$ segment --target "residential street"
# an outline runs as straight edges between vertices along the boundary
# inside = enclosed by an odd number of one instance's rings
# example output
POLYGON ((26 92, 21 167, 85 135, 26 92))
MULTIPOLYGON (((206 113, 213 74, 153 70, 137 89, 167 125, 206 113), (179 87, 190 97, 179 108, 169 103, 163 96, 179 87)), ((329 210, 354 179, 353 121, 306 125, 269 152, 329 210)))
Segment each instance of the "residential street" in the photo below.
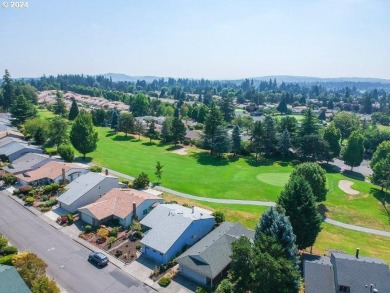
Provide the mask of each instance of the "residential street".
POLYGON ((47 273, 51 276, 68 292, 82 293, 87 292, 129 292, 142 293, 151 292, 152 290, 111 264, 101 270, 87 261, 88 255, 90 251, 74 241, 39 218, 24 208, 0 191, 0 233, 5 235, 13 245, 17 246, 21 250, 29 250, 35 253, 48 264, 47 273))

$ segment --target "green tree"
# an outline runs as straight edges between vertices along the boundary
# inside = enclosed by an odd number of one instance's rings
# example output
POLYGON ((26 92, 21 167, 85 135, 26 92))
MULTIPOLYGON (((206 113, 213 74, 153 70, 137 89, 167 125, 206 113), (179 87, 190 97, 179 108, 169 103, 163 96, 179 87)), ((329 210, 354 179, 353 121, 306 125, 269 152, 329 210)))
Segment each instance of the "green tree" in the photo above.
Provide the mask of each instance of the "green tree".
POLYGON ((389 189, 390 187, 390 152, 386 157, 380 160, 373 166, 372 171, 373 169, 373 174, 371 178, 372 183, 376 184, 382 187, 382 192, 384 188, 389 189))
POLYGON ((330 123, 328 127, 325 129, 323 137, 325 141, 329 144, 329 150, 332 158, 337 157, 340 153, 341 148, 340 143, 341 136, 340 131, 335 127, 334 122, 330 123))
POLYGON ((250 140, 250 144, 252 151, 254 151, 255 152, 256 160, 258 159, 258 156, 261 152, 263 148, 264 144, 264 139, 263 141, 264 133, 264 128, 262 123, 259 119, 259 121, 256 121, 253 128, 250 140))
POLYGON ((152 140, 153 139, 157 139, 158 137, 158 132, 156 131, 155 122, 156 121, 152 120, 149 125, 149 127, 146 133, 146 135, 150 140, 150 144, 152 140))
POLYGON ((48 128, 48 120, 37 117, 34 117, 36 118, 27 119, 24 124, 23 130, 23 134, 28 138, 34 138, 36 143, 41 145, 45 142, 47 134, 48 128))
POLYGON ((213 141, 209 142, 212 153, 217 154, 219 157, 222 154, 230 151, 231 143, 231 141, 226 129, 222 126, 218 126, 215 132, 213 141))
POLYGON ((155 174, 158 180, 158 184, 159 184, 162 177, 162 176, 163 171, 162 170, 164 166, 159 162, 161 161, 157 161, 155 169, 156 169, 155 174))
POLYGON ((278 105, 276 109, 282 114, 285 113, 289 112, 288 111, 286 99, 287 98, 283 97, 278 105))
POLYGON ((4 110, 8 110, 11 105, 13 101, 14 95, 14 84, 10 75, 9 71, 6 68, 3 78, 3 82, 1 86, 3 99, 2 98, 1 105, 4 110))
POLYGON ((232 134, 232 149, 234 153, 234 155, 237 155, 241 153, 241 147, 242 149, 241 142, 240 129, 238 125, 237 124, 233 127, 232 134))
POLYGON ((290 260, 298 266, 299 260, 298 255, 298 251, 297 247, 295 243, 296 237, 294 233, 293 234, 293 229, 289 220, 282 212, 279 212, 276 208, 272 207, 262 214, 259 222, 256 227, 255 232, 255 241, 262 242, 261 234, 267 235, 267 236, 275 238, 276 240, 284 249, 286 258, 290 260))
POLYGON ((214 292, 215 293, 234 293, 234 285, 227 279, 223 279, 218 286, 214 292))
POLYGON ((13 85, 15 86, 14 92, 14 96, 24 95, 28 101, 29 100, 31 103, 36 104, 37 104, 38 95, 36 89, 28 84, 27 84, 23 82, 19 82, 13 85))
POLYGON ((134 131, 137 135, 138 133, 139 139, 140 141, 140 136, 143 134, 144 130, 142 122, 138 120, 136 120, 135 123, 134 127, 134 131))
POLYGON ((68 119, 71 121, 75 120, 79 113, 79 110, 77 102, 73 99, 72 102, 71 107, 69 113, 68 119))
POLYGON ((125 137, 127 137, 128 133, 130 133, 134 131, 135 120, 132 114, 127 112, 122 112, 119 117, 119 120, 117 130, 125 133, 125 137))
POLYGON ((56 283, 53 279, 50 279, 46 276, 42 276, 40 277, 39 277, 32 282, 32 286, 31 289, 32 293, 60 293, 60 289, 58 287, 56 283))
MULTIPOLYGON (((107 111, 103 109, 95 109, 91 111, 91 112, 93 123, 96 126, 108 126, 106 125, 107 121, 107 111)), ((79 112, 78 110, 77 113, 76 118, 79 112)), ((71 110, 69 111, 72 111, 72 107, 71 110)))
POLYGON ((71 162, 74 160, 75 156, 74 152, 70 145, 68 144, 63 144, 59 146, 57 151, 61 158, 66 162, 71 162))
POLYGON ((53 106, 54 112, 56 114, 62 116, 66 114, 67 110, 66 106, 62 92, 58 91, 56 93, 56 101, 53 106))
POLYGON ((283 158, 289 153, 289 150, 291 146, 290 136, 288 131, 287 128, 286 128, 280 136, 279 138, 278 145, 278 151, 282 154, 283 158))
POLYGON ((31 288, 35 280, 41 277, 45 276, 47 264, 42 260, 38 258, 36 254, 29 252, 23 252, 14 256, 12 260, 13 265, 25 282, 27 286, 31 288))
POLYGON ((26 99, 23 95, 19 95, 12 103, 9 109, 10 112, 15 119, 15 120, 11 122, 15 125, 19 125, 24 123, 26 120, 34 117, 37 115, 37 111, 32 103, 26 99))
POLYGON ((85 159, 87 153, 93 152, 97 146, 98 137, 98 133, 94 131, 91 114, 82 109, 79 113, 72 126, 70 134, 70 140, 74 148, 82 154, 84 159, 85 159))
POLYGON ((166 143, 171 141, 172 139, 172 117, 166 116, 162 124, 161 133, 161 139, 166 143))
POLYGON ((364 113, 367 114, 371 114, 372 112, 372 104, 371 93, 369 94, 366 93, 364 97, 363 105, 364 109, 364 113))
POLYGON ((183 141, 186 134, 186 129, 184 124, 181 120, 180 117, 180 113, 179 108, 176 108, 175 111, 174 117, 172 123, 172 138, 173 140, 175 145, 183 141))
POLYGON ((282 192, 278 199, 277 204, 282 207, 290 221, 293 228, 293 231, 296 236, 296 243, 299 249, 304 249, 311 246, 315 243, 316 238, 321 230, 321 226, 322 218, 318 211, 312 189, 306 179, 301 176, 292 176, 282 192))
POLYGON ((356 131, 353 131, 349 137, 348 142, 344 150, 343 155, 343 159, 346 165, 351 166, 351 170, 352 172, 354 166, 355 167, 360 166, 361 162, 363 161, 364 151, 364 139, 360 132, 356 131))
POLYGON ((322 108, 320 111, 318 118, 319 120, 324 121, 326 120, 326 108, 322 108))
POLYGON ((264 142, 264 147, 265 153, 266 155, 270 155, 276 148, 277 144, 276 131, 276 124, 274 119, 269 115, 267 115, 264 120, 263 124, 264 128, 264 134, 263 138, 264 142))
POLYGON ((215 218, 216 223, 219 224, 225 221, 225 216, 223 212, 219 211, 216 211, 212 213, 212 216, 216 217, 215 218))
POLYGON ((217 129, 217 127, 222 125, 222 116, 220 111, 213 101, 212 102, 208 113, 205 120, 205 127, 204 132, 205 134, 211 142, 214 141, 214 137, 216 133, 217 129))
POLYGON ((309 107, 305 113, 304 118, 302 122, 300 131, 301 137, 308 135, 312 135, 317 134, 318 131, 317 126, 317 120, 314 114, 312 109, 309 107))
POLYGON ((149 98, 142 93, 138 93, 131 99, 130 103, 130 107, 131 111, 135 118, 136 117, 142 116, 148 114, 150 101, 149 98))
POLYGON ((204 123, 206 119, 207 115, 209 111, 209 109, 206 105, 202 105, 199 110, 197 118, 195 120, 200 123, 204 123))
POLYGON ((117 131, 118 125, 119 115, 118 111, 114 109, 113 111, 112 109, 110 120, 111 121, 110 125, 111 129, 115 130, 116 131, 117 131))
POLYGON ((222 102, 220 107, 221 113, 222 111, 223 119, 228 123, 232 121, 234 114, 234 110, 233 99, 231 96, 227 95, 222 98, 222 102))
POLYGON ((254 257, 253 252, 252 245, 250 241, 247 237, 240 237, 238 240, 232 243, 232 250, 231 257, 232 261, 230 267, 230 273, 232 282, 235 284, 235 292, 245 292, 251 288, 253 281, 252 277, 253 267, 253 261, 254 257))
POLYGON ((53 146, 57 148, 62 144, 66 144, 69 142, 68 125, 68 121, 60 117, 57 116, 53 118, 49 121, 48 128, 47 138, 48 138, 47 144, 53 146))
POLYGON ((314 135, 306 135, 300 139, 299 147, 297 151, 298 155, 306 160, 319 161, 328 161, 331 159, 330 154, 330 150, 329 145, 322 136, 316 134, 314 135))
POLYGON ((138 176, 133 182, 133 188, 140 189, 147 188, 149 185, 150 181, 148 175, 143 172, 142 173, 138 175, 138 176))
POLYGON ((360 125, 360 121, 358 117, 354 114, 349 112, 344 112, 344 111, 336 114, 333 119, 335 127, 340 130, 341 135, 341 139, 343 140, 348 138, 352 132, 358 130, 360 125))
POLYGON ((385 159, 390 152, 390 141, 383 141, 383 142, 379 144, 374 153, 372 157, 370 165, 371 165, 371 168, 375 168, 374 167, 377 163, 383 159, 385 159))
POLYGON ((297 165, 291 175, 292 176, 297 176, 295 175, 301 176, 306 179, 312 189, 315 198, 317 202, 325 201, 328 190, 326 186, 327 185, 326 176, 326 171, 317 163, 308 162, 297 165))

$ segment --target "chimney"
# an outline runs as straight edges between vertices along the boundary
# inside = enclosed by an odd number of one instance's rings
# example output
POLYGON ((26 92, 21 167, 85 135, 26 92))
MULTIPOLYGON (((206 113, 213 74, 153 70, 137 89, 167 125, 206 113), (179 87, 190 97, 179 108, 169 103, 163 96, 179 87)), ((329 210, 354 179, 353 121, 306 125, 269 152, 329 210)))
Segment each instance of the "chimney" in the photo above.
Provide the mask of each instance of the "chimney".
POLYGON ((192 213, 194 213, 195 209, 194 210, 194 206, 192 206, 192 213))
POLYGON ((64 186, 66 183, 66 179, 65 170, 66 169, 62 168, 62 182, 64 186))
POLYGON ((138 221, 137 211, 136 207, 136 203, 134 202, 132 203, 133 207, 133 220, 138 221))
POLYGON ((105 175, 108 176, 108 169, 105 169, 105 175))
POLYGON ((360 248, 357 248, 356 251, 356 258, 359 258, 359 252, 360 248))

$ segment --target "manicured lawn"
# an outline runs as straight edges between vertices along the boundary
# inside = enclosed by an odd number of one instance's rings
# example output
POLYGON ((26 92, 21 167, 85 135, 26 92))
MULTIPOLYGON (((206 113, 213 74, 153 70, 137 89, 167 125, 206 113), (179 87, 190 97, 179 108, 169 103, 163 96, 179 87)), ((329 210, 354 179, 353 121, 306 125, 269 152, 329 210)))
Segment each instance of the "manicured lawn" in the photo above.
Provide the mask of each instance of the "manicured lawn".
POLYGON ((301 114, 295 115, 283 115, 277 114, 279 115, 273 115, 273 118, 280 120, 283 117, 292 117, 296 118, 298 122, 300 122, 304 119, 304 115, 299 115, 301 114))
POLYGON ((55 117, 55 114, 52 112, 46 109, 38 109, 38 114, 41 118, 48 119, 55 117))

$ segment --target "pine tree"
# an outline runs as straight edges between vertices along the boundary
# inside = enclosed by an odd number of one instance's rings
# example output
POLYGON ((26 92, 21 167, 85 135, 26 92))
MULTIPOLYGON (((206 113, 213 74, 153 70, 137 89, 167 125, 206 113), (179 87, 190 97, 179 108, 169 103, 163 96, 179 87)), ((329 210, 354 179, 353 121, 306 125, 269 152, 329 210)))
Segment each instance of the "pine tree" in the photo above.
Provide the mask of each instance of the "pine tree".
POLYGON ((296 243, 299 249, 304 249, 313 245, 315 242, 317 236, 321 230, 321 224, 322 220, 321 216, 317 210, 315 199, 311 188, 308 182, 302 176, 293 176, 286 185, 284 190, 279 197, 277 203, 285 212, 285 214, 289 219, 293 228, 293 231, 296 236, 296 243))
POLYGON ((210 108, 205 120, 205 125, 204 132, 210 141, 213 141, 217 127, 222 125, 222 116, 220 111, 213 101, 210 108))
POLYGON ((322 121, 326 120, 326 109, 322 109, 321 108, 320 113, 318 117, 318 119, 322 121))
POLYGON ((93 152, 97 146, 98 137, 98 133, 94 131, 91 114, 82 109, 79 113, 72 126, 70 134, 70 139, 72 144, 76 150, 83 154, 83 158, 85 159, 87 153, 93 152))
POLYGON ((234 155, 236 155, 240 154, 241 150, 241 142, 240 129, 238 125, 237 124, 233 127, 232 136, 232 149, 234 153, 234 155))
POLYGON ((77 102, 73 99, 69 113, 68 119, 71 121, 73 121, 78 116, 79 112, 79 110, 77 102))
POLYGON ((219 156, 223 153, 229 152, 230 151, 231 141, 226 129, 222 126, 218 126, 215 132, 214 139, 210 144, 211 149, 213 154, 214 153, 219 156))
POLYGON ((355 132, 352 132, 348 140, 348 142, 344 150, 343 159, 346 165, 351 166, 351 170, 352 172, 354 166, 355 167, 360 166, 361 162, 363 161, 364 151, 364 139, 362 135, 357 131, 353 131, 355 132))
POLYGON ((174 117, 172 123, 172 138, 174 142, 175 145, 183 141, 186 134, 186 129, 184 124, 181 120, 180 117, 180 113, 179 108, 176 108, 175 111, 174 117))
POLYGON ((156 169, 155 174, 158 180, 158 184, 159 184, 162 176, 163 171, 162 170, 164 166, 162 165, 161 165, 160 161, 157 161, 156 165, 156 169))
POLYGON ((111 117, 111 121, 110 125, 111 129, 115 130, 116 132, 118 125, 119 115, 117 111, 117 110, 113 109, 115 110, 112 110, 111 117))
POLYGON ((324 134, 324 140, 328 142, 329 146, 330 153, 332 158, 337 157, 340 153, 341 148, 340 143, 341 136, 340 132, 335 126, 333 122, 325 129, 324 134))
POLYGON ((156 139, 158 138, 158 134, 156 130, 155 123, 155 122, 156 121, 152 120, 149 125, 149 127, 146 133, 146 135, 150 140, 150 144, 152 141, 152 139, 156 139))
POLYGON ((264 142, 263 137, 264 139, 264 128, 262 122, 259 120, 254 123, 254 128, 253 128, 250 140, 251 141, 250 145, 252 150, 254 151, 256 156, 256 161, 258 158, 258 156, 261 152, 263 148, 264 142))
POLYGON ((281 114, 289 112, 288 111, 287 102, 285 97, 283 97, 278 105, 276 109, 281 113, 281 114))
POLYGON ((2 95, 3 97, 1 105, 2 106, 4 110, 8 110, 11 105, 13 101, 14 95, 14 85, 9 72, 6 68, 3 78, 3 82, 1 86, 2 90, 2 95))
POLYGON ((54 113, 61 116, 65 114, 67 110, 66 105, 64 101, 64 98, 62 92, 59 92, 57 89, 56 96, 56 101, 54 105, 53 104, 54 112, 54 113))
POLYGON ((229 123, 230 122, 232 121, 234 115, 234 111, 233 98, 226 95, 226 96, 222 98, 221 111, 223 115, 224 120, 229 123))
POLYGON ((290 136, 288 131, 287 128, 286 128, 280 136, 278 143, 278 150, 282 155, 284 159, 284 156, 289 153, 289 150, 291 146, 290 136))
POLYGON ((172 119, 170 116, 166 116, 162 124, 161 133, 161 139, 166 143, 171 141, 172 139, 172 119))
POLYGON ((27 119, 35 117, 37 115, 37 111, 32 103, 25 98, 24 95, 19 95, 12 103, 10 108, 9 109, 10 112, 15 119, 12 123, 15 125, 19 125, 25 122, 27 119))
POLYGON ((293 172, 292 172, 291 176, 295 176, 297 175, 301 176, 306 179, 312 189, 314 197, 315 197, 317 202, 325 201, 326 199, 327 190, 326 173, 324 169, 317 163, 308 162, 297 165, 293 172))
POLYGON ((48 140, 48 145, 53 145, 57 148, 62 144, 66 144, 69 142, 68 125, 68 121, 58 116, 57 116, 50 120, 48 127, 48 132, 47 136, 48 140))
POLYGON ((265 154, 268 155, 273 152, 276 148, 277 143, 276 132, 276 125, 275 121, 271 116, 267 115, 264 120, 263 124, 264 128, 264 137, 263 135, 264 142, 264 146, 265 154))
POLYGON ((294 233, 293 234, 293 229, 289 220, 284 214, 279 212, 276 208, 272 207, 263 213, 258 224, 257 225, 255 231, 255 241, 261 241, 261 233, 276 239, 278 243, 282 246, 286 254, 286 258, 290 260, 298 266, 299 261, 298 256, 298 251, 297 247, 295 243, 296 237, 294 233))
POLYGON ((317 121, 311 108, 308 108, 304 116, 304 118, 302 122, 300 133, 301 133, 301 137, 308 135, 317 134, 317 127, 316 125, 317 121))

